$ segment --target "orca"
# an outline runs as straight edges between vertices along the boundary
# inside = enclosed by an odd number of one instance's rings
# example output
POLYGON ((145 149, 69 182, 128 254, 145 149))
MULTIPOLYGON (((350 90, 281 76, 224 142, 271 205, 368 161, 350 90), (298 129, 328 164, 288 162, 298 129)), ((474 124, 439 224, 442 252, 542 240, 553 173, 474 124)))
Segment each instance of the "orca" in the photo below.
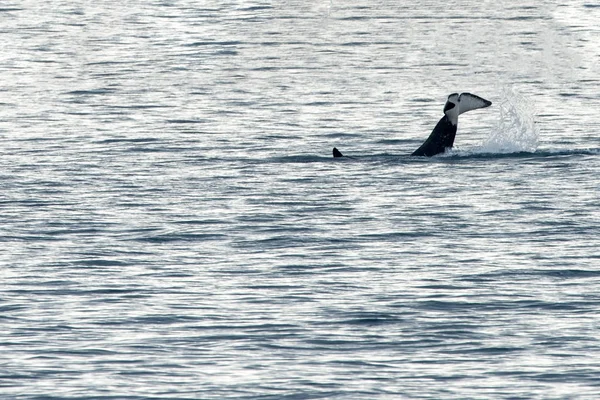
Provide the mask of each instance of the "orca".
MULTIPOLYGON (((459 115, 472 110, 489 107, 493 103, 469 92, 459 94, 455 92, 449 95, 444 107, 444 115, 438 122, 429 136, 421 146, 410 155, 415 156, 423 156, 430 157, 445 152, 447 148, 452 148, 457 131, 458 119, 459 115)), ((338 149, 333 147, 333 158, 343 157, 343 155, 338 149)))
POLYGON ((456 135, 459 115, 472 110, 489 107, 492 103, 489 101, 470 93, 454 93, 449 95, 446 103, 444 107, 444 115, 439 121, 425 142, 416 150, 410 155, 415 156, 425 156, 430 157, 445 152, 447 148, 452 148, 456 135))

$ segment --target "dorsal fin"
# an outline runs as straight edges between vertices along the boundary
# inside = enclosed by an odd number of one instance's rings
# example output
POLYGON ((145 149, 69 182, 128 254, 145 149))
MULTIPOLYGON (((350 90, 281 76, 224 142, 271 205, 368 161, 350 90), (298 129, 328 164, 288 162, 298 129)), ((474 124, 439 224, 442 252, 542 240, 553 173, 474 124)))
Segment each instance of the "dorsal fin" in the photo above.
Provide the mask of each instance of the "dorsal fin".
POLYGON ((343 155, 338 149, 334 147, 333 150, 333 157, 336 158, 343 157, 343 155))

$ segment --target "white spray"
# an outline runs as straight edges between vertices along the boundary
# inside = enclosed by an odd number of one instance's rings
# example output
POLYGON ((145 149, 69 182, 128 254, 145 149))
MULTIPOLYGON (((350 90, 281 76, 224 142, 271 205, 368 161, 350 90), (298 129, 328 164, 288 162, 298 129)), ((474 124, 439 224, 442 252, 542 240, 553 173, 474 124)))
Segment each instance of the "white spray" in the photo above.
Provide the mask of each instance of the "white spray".
POLYGON ((493 130, 489 137, 486 138, 476 152, 479 153, 503 153, 534 152, 537 148, 539 132, 534 121, 534 113, 531 105, 520 95, 511 89, 504 89, 502 92, 502 100, 499 104, 499 119, 497 125, 493 130))

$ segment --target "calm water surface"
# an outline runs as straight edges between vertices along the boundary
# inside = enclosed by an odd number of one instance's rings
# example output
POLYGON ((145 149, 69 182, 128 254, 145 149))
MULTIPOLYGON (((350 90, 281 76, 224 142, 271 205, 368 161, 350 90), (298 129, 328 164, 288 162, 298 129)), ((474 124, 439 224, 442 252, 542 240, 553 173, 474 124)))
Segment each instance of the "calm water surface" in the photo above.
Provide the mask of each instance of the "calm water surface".
POLYGON ((431 1, 193 1, 106 2, 13 1, 0 4, 0 395, 8 399, 482 399, 595 399, 600 391, 600 138, 600 27, 600 8, 592 2, 458 0, 449 5, 431 1), (492 101, 494 106, 462 115, 454 151, 429 159, 410 157, 441 116, 448 93, 472 92, 492 101), (332 159, 333 145, 352 158, 332 159))

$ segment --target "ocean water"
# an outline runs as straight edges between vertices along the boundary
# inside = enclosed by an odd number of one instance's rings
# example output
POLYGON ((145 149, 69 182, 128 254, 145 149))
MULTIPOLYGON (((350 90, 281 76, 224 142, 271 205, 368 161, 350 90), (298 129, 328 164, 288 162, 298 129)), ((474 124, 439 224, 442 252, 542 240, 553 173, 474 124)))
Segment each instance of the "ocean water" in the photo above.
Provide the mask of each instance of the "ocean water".
POLYGON ((454 2, 370 0, 246 1, 21 1, 3 1, 0 8, 0 393, 2 399, 597 399, 600 392, 600 27, 600 7, 593 2, 459 0, 454 2), (448 93, 472 92, 493 102, 491 107, 462 115, 454 150, 432 158, 410 157, 439 119, 448 93), (334 145, 350 158, 332 159, 334 145))

